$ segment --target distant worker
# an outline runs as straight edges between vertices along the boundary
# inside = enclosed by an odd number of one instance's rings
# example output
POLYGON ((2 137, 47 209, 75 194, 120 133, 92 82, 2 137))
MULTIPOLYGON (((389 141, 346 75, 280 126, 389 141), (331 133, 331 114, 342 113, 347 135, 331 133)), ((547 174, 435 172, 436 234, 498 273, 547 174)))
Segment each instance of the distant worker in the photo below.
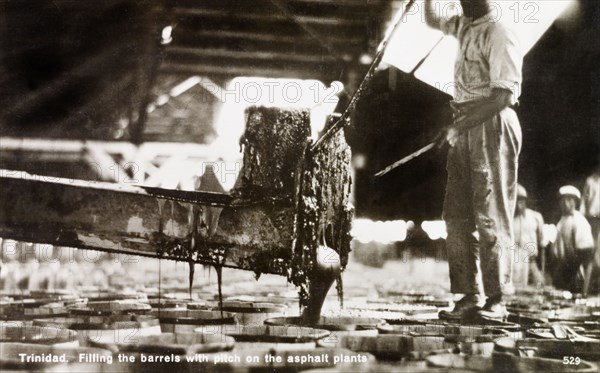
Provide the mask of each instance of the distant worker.
POLYGON ((581 194, 579 190, 573 186, 568 185, 560 188, 559 192, 560 198, 560 207, 562 216, 557 225, 557 236, 552 248, 551 253, 554 265, 552 276, 554 286, 560 289, 568 290, 572 292, 581 292, 583 283, 584 270, 592 259, 594 244, 590 225, 583 215, 577 210, 577 206, 581 198, 581 194))
POLYGON ((595 257, 594 261, 590 262, 586 270, 583 293, 586 296, 589 292, 591 287, 594 287, 593 291, 597 293, 600 289, 600 170, 596 169, 596 171, 586 179, 581 202, 580 211, 587 219, 591 226, 593 237, 595 241, 595 257))
POLYGON ((515 243, 515 259, 513 263, 513 282, 516 288, 520 286, 532 285, 539 286, 543 284, 543 275, 538 267, 538 255, 544 261, 544 248, 546 245, 543 235, 544 220, 541 214, 531 209, 527 208, 527 191, 522 185, 517 184, 517 201, 513 227, 515 243))
POLYGON ((521 128, 517 115, 511 107, 516 103, 522 78, 522 57, 516 35, 494 19, 490 0, 460 0, 463 15, 446 18, 438 16, 432 0, 425 0, 425 19, 428 25, 457 38, 459 45, 454 72, 455 97, 451 105, 454 112, 454 123, 444 130, 439 138, 450 145, 447 161, 447 183, 443 211, 448 233, 446 244, 449 261, 451 292, 464 295, 455 305, 453 310, 440 312, 439 317, 443 319, 459 320, 476 316, 485 318, 502 319, 508 316, 502 295, 513 292, 511 250, 514 246, 512 227, 515 208, 518 157, 521 147, 521 128))

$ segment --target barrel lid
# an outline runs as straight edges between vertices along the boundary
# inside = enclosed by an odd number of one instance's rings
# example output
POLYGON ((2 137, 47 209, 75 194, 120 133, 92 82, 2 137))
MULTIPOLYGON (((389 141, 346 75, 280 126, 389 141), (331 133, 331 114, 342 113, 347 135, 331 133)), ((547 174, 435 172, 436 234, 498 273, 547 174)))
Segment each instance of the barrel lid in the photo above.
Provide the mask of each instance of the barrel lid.
POLYGON ((151 327, 159 325, 159 320, 155 317, 139 315, 113 315, 104 317, 87 316, 61 317, 50 319, 37 319, 33 320, 33 325, 42 326, 52 326, 62 328, 66 328, 74 330, 111 330, 118 329, 141 328, 151 327))
POLYGON ((451 368, 454 373, 455 369, 479 372, 489 372, 493 371, 492 359, 489 357, 478 355, 454 354, 449 353, 445 354, 431 355, 426 357, 426 361, 429 366, 434 367, 451 368))
MULTIPOLYGON (((329 317, 331 316, 321 316, 314 327, 331 331, 375 329, 380 325, 384 325, 385 321, 377 318, 363 317, 341 316, 329 317)), ((277 317, 268 319, 263 322, 267 325, 285 325, 287 326, 302 325, 302 319, 299 317, 277 317)))
MULTIPOLYGON (((343 313, 344 317, 351 317, 355 319, 373 319, 380 320, 384 322, 391 323, 400 322, 408 317, 405 313, 397 311, 374 310, 362 309, 345 309, 343 313)), ((333 317, 326 313, 322 313, 322 316, 327 317, 333 317)))
POLYGON ((2 303, 3 308, 5 307, 22 308, 22 309, 39 307, 50 304, 57 304, 64 305, 64 302, 51 298, 38 299, 32 298, 22 298, 20 299, 14 299, 11 301, 6 301, 2 303))
MULTIPOLYGON (((334 367, 339 368, 341 372, 363 372, 364 368, 375 362, 375 358, 371 354, 365 353, 357 353, 347 349, 337 348, 330 348, 308 349, 303 347, 295 348, 291 348, 288 346, 279 347, 251 348, 240 350, 233 350, 235 354, 240 357, 240 362, 225 369, 246 372, 263 371, 273 372, 298 371, 308 372, 307 369, 326 368, 330 368, 334 367), (343 356, 349 359, 354 359, 361 358, 361 362, 355 366, 342 362, 334 364, 334 356, 338 357, 343 356), (280 357, 279 362, 265 362, 264 358, 257 361, 246 357, 255 356, 264 356, 266 355, 280 357), (303 359, 307 362, 301 365, 298 361, 303 359), (347 367, 352 367, 356 369, 344 370, 347 367), (319 361, 313 359, 320 357, 319 361)), ((213 365, 217 355, 209 356, 209 364, 213 365)), ((374 371, 380 373, 388 371, 374 371)))
POLYGON ((28 326, 24 325, 20 326, 10 325, 3 325, 0 331, 0 342, 4 344, 8 342, 16 342, 38 344, 62 344, 77 341, 77 333, 73 330, 61 328, 54 326, 28 326))
POLYGON ((233 337, 236 341, 243 342, 259 342, 282 343, 303 343, 317 340, 325 337, 331 334, 327 330, 296 326, 274 326, 270 325, 250 326, 237 325, 223 329, 223 334, 233 337))
POLYGON ((151 314, 159 318, 160 322, 166 324, 204 325, 235 324, 235 313, 223 311, 223 312, 216 310, 176 309, 178 308, 173 309, 163 309, 151 311, 151 314))
POLYGON ((170 299, 150 299, 148 303, 153 309, 164 308, 178 308, 183 309, 187 308, 187 304, 190 303, 186 300, 170 299))
POLYGON ((468 341, 483 342, 496 340, 496 339, 509 336, 508 332, 501 329, 492 328, 484 326, 470 326, 442 324, 427 324, 405 325, 393 325, 385 324, 378 327, 380 334, 395 334, 415 336, 434 336, 442 338, 450 342, 463 342, 468 341))
POLYGON ((137 313, 150 311, 152 307, 148 304, 130 300, 118 300, 114 301, 100 301, 88 302, 85 304, 70 305, 69 308, 70 312, 74 315, 92 315, 105 316, 122 313, 137 313))
MULTIPOLYGON (((261 302, 254 302, 232 301, 224 301, 222 305, 222 310, 225 311, 240 313, 279 313, 284 312, 286 307, 280 304, 269 303, 261 302)), ((214 303, 209 305, 215 309, 219 309, 219 305, 214 303)))
POLYGON ((484 318, 475 318, 471 320, 466 320, 458 321, 454 322, 453 320, 442 321, 438 319, 422 320, 427 323, 442 323, 450 325, 461 325, 477 327, 483 327, 496 328, 503 329, 509 332, 519 332, 523 330, 523 327, 517 323, 484 318))
POLYGON ((202 300, 194 300, 196 301, 186 303, 186 307, 189 309, 205 309, 207 308, 207 304, 206 301, 202 300))
POLYGON ((166 354, 183 355, 187 355, 199 353, 208 353, 229 350, 234 347, 235 341, 232 337, 219 334, 185 333, 164 333, 157 335, 137 337, 135 343, 127 344, 118 344, 119 351, 126 352, 135 352, 166 355, 166 354))
POLYGON ((296 296, 270 294, 268 295, 241 295, 229 297, 225 299, 225 302, 232 301, 246 302, 255 303, 269 303, 279 305, 285 305, 296 304, 300 300, 296 292, 296 296))
POLYGON ((400 312, 408 315, 432 312, 438 312, 438 307, 424 304, 402 303, 396 303, 381 301, 369 300, 365 302, 348 302, 345 304, 345 308, 351 310, 366 310, 377 311, 396 312, 400 312))
POLYGON ((89 302, 110 301, 124 300, 128 300, 147 301, 148 299, 146 294, 144 293, 133 291, 120 292, 108 291, 104 291, 100 290, 98 291, 89 291, 80 293, 81 296, 87 298, 89 302))
POLYGON ((0 351, 0 361, 5 364, 10 362, 15 363, 16 367, 24 368, 19 355, 21 353, 34 354, 38 355, 45 354, 60 355, 65 354, 68 359, 76 360, 81 353, 89 354, 93 354, 101 356, 107 356, 112 355, 112 352, 108 350, 98 348, 84 347, 68 347, 27 343, 3 342, 0 351))

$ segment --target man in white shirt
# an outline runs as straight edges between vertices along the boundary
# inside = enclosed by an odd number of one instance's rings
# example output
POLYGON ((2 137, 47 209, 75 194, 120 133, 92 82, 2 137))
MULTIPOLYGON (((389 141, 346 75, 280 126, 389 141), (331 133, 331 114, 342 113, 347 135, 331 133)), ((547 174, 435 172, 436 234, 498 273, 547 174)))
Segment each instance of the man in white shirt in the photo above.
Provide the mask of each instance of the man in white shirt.
POLYGON ((580 212, 586 217, 591 226, 593 237, 595 241, 595 257, 594 261, 589 263, 586 269, 586 274, 583 291, 584 295, 588 295, 590 288, 595 287, 594 291, 598 291, 600 287, 600 170, 597 169, 594 173, 587 178, 583 190, 580 212))
POLYGON ((553 275, 553 283, 555 287, 573 292, 579 292, 582 287, 584 270, 592 259, 594 244, 590 225, 586 219, 577 209, 577 205, 581 197, 579 190, 573 186, 568 185, 559 188, 560 202, 560 207, 562 216, 557 225, 557 236, 552 248, 551 254, 553 259, 554 266, 553 275))
POLYGON ((432 0, 425 0, 425 17, 427 24, 457 38, 459 42, 459 51, 455 65, 455 99, 452 104, 455 114, 454 123, 445 130, 441 136, 450 146, 447 162, 448 176, 443 216, 447 226, 448 235, 446 243, 449 258, 451 293, 465 294, 452 311, 440 311, 440 318, 461 320, 477 311, 484 318, 502 319, 507 315, 503 300, 503 294, 512 292, 512 262, 510 252, 513 248, 513 216, 515 208, 518 157, 521 147, 521 128, 516 113, 509 107, 516 102, 521 81, 522 58, 516 36, 503 25, 493 20, 489 0, 460 0, 464 15, 443 19, 436 14, 432 0), (487 298, 483 308, 479 310, 484 294, 487 298), (477 230, 478 240, 474 238, 473 232, 477 230))
POLYGON ((517 184, 517 202, 513 225, 515 244, 515 258, 513 268, 513 282, 515 287, 524 286, 530 284, 538 286, 543 283, 543 276, 537 265, 537 257, 541 253, 543 259, 543 250, 546 245, 544 240, 543 233, 544 221, 542 215, 538 212, 531 209, 527 208, 527 191, 522 185, 517 184))

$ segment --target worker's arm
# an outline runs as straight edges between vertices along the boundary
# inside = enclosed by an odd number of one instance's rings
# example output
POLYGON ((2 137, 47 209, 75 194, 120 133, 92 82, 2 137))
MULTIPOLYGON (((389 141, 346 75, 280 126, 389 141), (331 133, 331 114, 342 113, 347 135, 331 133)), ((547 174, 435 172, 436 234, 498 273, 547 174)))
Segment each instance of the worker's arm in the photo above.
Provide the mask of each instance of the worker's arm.
POLYGON ((582 198, 580 204, 580 211, 585 217, 587 214, 587 201, 589 201, 590 188, 589 179, 587 179, 582 192, 582 198))
MULTIPOLYGON (((505 108, 515 103, 519 95, 522 78, 522 57, 517 36, 503 25, 498 23, 493 25, 492 32, 486 37, 483 52, 489 64, 489 92, 482 92, 481 96, 477 97, 470 101, 452 104, 455 114, 454 124, 447 129, 445 138, 452 146, 458 134, 472 127, 483 123, 491 118, 505 108)), ((459 19, 455 18, 442 23, 442 29, 450 31, 457 30, 457 26, 452 26, 453 23, 457 23, 459 19)))
POLYGON ((510 106, 512 102, 512 92, 509 90, 494 88, 490 97, 482 97, 478 99, 461 103, 452 103, 451 105, 456 114, 456 117, 453 124, 444 129, 444 134, 440 139, 447 141, 452 147, 460 134, 472 127, 483 123, 491 118, 505 108, 510 106))
POLYGON ((444 34, 449 35, 456 37, 458 32, 461 16, 455 15, 449 17, 445 17, 438 13, 439 7, 435 5, 440 5, 439 1, 429 0, 425 0, 424 12, 424 16, 426 24, 430 27, 434 29, 442 31, 444 34))
POLYGON ((544 221, 542 216, 540 213, 536 213, 537 227, 536 231, 538 242, 538 252, 541 252, 547 244, 546 239, 545 239, 543 230, 544 228, 544 221))
POLYGON ((573 240, 575 247, 575 256, 580 264, 586 264, 593 260, 594 248, 594 242, 590 224, 587 221, 583 216, 580 215, 575 217, 575 224, 573 228, 573 240))
POLYGON ((583 217, 582 217, 576 221, 577 223, 574 229, 574 234, 573 232, 575 247, 578 250, 590 250, 594 249, 594 239, 592 234, 591 227, 587 220, 583 217))

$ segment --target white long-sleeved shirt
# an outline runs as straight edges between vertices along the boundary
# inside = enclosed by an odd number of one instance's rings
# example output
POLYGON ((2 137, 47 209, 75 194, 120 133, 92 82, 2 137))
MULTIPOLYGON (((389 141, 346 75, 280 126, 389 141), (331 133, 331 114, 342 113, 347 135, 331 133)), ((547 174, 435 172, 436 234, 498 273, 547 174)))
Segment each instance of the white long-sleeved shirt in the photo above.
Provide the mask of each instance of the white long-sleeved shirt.
POLYGON ((580 211, 584 216, 588 217, 599 218, 600 216, 600 173, 594 173, 593 175, 589 176, 586 180, 583 190, 580 211))
POLYGON ((454 16, 448 19, 441 18, 440 28, 445 34, 455 36, 459 42, 459 49, 454 69, 455 81, 455 101, 460 102, 470 101, 483 97, 490 97, 493 88, 505 89, 513 92, 512 103, 516 102, 520 94, 520 87, 522 80, 522 57, 517 36, 503 24, 495 21, 490 13, 475 20, 465 16, 454 16))

